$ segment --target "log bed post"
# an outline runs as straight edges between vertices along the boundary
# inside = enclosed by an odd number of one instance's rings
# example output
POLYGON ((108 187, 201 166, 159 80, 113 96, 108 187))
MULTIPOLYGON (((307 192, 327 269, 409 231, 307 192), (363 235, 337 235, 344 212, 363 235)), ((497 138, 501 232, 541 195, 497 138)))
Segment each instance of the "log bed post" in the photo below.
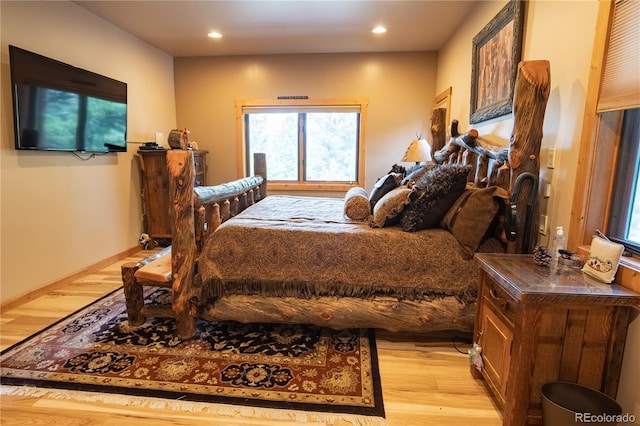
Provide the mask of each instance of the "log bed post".
POLYGON ((257 195, 256 202, 263 199, 267 196, 267 174, 266 153, 254 153, 254 175, 262 176, 263 182, 259 188, 259 194, 257 195))
POLYGON ((432 158, 434 157, 435 153, 444 147, 446 143, 446 108, 433 108, 431 116, 431 124, 430 131, 432 136, 431 151, 432 158))
POLYGON ((192 302, 198 300, 198 293, 193 284, 196 249, 193 190, 195 181, 194 165, 192 152, 185 150, 169 150, 167 154, 167 165, 169 176, 170 186, 172 242, 171 258, 173 279, 172 288, 172 308, 176 318, 177 335, 181 339, 190 339, 195 335, 196 307, 192 302))
MULTIPOLYGON (((516 179, 522 174, 528 172, 539 178, 539 171, 540 167, 539 156, 541 145, 544 117, 550 90, 550 63, 546 60, 536 60, 532 61, 521 61, 518 66, 518 71, 515 83, 513 106, 514 123, 509 145, 508 159, 511 167, 510 190, 513 191, 516 179)), ((518 232, 515 241, 508 244, 508 252, 513 253, 519 252, 530 253, 537 241, 538 225, 538 202, 531 215, 532 219, 529 237, 529 247, 523 247, 527 203, 532 194, 533 186, 531 182, 527 181, 520 190, 517 202, 518 206, 517 220, 518 224, 518 232)))
MULTIPOLYGON (((249 206, 249 198, 247 193, 252 187, 240 185, 229 189, 234 195, 223 199, 221 207, 218 202, 208 203, 212 212, 207 215, 203 202, 208 190, 214 199, 217 193, 216 187, 201 187, 198 194, 194 194, 195 174, 194 162, 192 152, 187 150, 172 150, 167 152, 167 166, 170 185, 172 243, 171 254, 172 276, 172 309, 176 318, 177 333, 179 338, 185 340, 194 337, 196 319, 200 294, 200 289, 194 279, 197 255, 207 236, 223 222, 249 206)), ((257 152, 254 156, 255 175, 261 175, 263 179, 259 189, 258 200, 266 198, 266 155, 257 152)), ((251 203, 256 201, 251 197, 251 203)))

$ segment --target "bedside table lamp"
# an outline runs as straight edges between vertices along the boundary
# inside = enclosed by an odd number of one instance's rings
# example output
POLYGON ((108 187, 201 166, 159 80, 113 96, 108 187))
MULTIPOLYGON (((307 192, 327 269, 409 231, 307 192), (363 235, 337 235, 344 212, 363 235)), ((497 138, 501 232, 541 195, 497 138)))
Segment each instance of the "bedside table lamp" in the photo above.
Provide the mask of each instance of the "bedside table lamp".
POLYGON ((431 151, 431 147, 427 140, 419 138, 413 140, 407 149, 401 161, 404 162, 415 162, 416 166, 423 162, 427 162, 427 163, 432 161, 431 151))

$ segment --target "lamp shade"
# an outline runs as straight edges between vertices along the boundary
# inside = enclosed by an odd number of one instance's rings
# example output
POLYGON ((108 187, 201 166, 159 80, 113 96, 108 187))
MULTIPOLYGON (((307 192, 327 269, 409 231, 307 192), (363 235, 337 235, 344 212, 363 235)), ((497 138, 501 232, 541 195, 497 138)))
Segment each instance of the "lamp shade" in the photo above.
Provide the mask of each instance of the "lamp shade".
POLYGON ((404 162, 414 162, 418 163, 423 162, 428 162, 432 161, 431 152, 431 148, 427 140, 423 139, 417 139, 413 140, 407 149, 401 161, 404 162))

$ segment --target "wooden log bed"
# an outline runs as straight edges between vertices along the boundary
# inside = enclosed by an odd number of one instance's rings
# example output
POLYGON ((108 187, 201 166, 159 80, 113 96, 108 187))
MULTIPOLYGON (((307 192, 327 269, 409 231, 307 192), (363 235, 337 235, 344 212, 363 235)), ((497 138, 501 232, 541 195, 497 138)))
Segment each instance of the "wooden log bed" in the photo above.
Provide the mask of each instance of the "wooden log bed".
MULTIPOLYGON (((333 290, 324 292, 325 287, 318 285, 314 293, 299 297, 284 292, 280 295, 252 291, 260 286, 253 283, 244 286, 252 290, 247 292, 219 290, 208 280, 203 281, 203 275, 216 268, 215 259, 206 258, 207 248, 229 224, 254 210, 267 198, 267 160, 262 153, 254 156, 255 175, 224 184, 206 187, 194 187, 194 169, 192 152, 184 150, 172 150, 167 153, 171 198, 172 246, 144 261, 122 265, 122 274, 130 326, 141 325, 148 316, 170 316, 176 318, 178 338, 187 339, 194 337, 196 318, 212 321, 232 320, 243 322, 278 323, 305 323, 336 328, 379 328, 395 331, 427 332, 445 330, 472 332, 476 313, 476 300, 463 300, 459 297, 400 297, 391 291, 375 292, 368 288, 360 289, 351 296, 333 290), (167 307, 148 306, 143 303, 143 286, 168 287, 172 292, 172 305, 167 307)), ((452 122, 448 144, 434 154, 437 163, 471 165, 470 183, 479 188, 494 186, 505 188, 517 209, 513 217, 516 238, 512 241, 502 237, 506 252, 530 252, 538 227, 534 222, 529 228, 529 239, 524 236, 526 209, 535 186, 526 182, 514 197, 511 190, 521 173, 530 173, 538 177, 542 122, 549 91, 549 65, 547 61, 522 61, 519 66, 514 103, 514 130, 508 146, 493 145, 479 136, 475 129, 459 135, 457 121, 452 122), (523 241, 530 245, 523 248, 523 241)), ((229 241, 229 251, 233 252, 241 241, 229 241)), ((336 244, 340 244, 341 233, 335 233, 336 244)), ((441 126, 434 126, 433 132, 444 132, 441 126)), ((469 268, 476 268, 474 261, 469 260, 469 268)), ((246 263, 245 268, 252 269, 254 265, 246 263)))

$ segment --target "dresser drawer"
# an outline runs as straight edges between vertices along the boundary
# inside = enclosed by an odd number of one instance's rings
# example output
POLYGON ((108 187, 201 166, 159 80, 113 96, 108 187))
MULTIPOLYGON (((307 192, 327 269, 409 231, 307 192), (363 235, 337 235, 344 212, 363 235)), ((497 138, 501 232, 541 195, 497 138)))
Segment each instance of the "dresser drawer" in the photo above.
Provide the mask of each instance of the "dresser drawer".
POLYGON ((493 311, 498 315, 502 317, 504 321, 508 323, 512 327, 514 326, 518 305, 517 301, 500 286, 489 277, 485 275, 483 281, 483 303, 490 305, 493 311))
POLYGON ((195 186, 202 186, 206 185, 206 174, 207 170, 206 155, 206 151, 194 151, 193 154, 194 163, 195 181, 195 186))
POLYGON ((203 174, 207 173, 206 172, 206 167, 205 156, 202 154, 195 154, 194 157, 194 167, 196 175, 203 174))

